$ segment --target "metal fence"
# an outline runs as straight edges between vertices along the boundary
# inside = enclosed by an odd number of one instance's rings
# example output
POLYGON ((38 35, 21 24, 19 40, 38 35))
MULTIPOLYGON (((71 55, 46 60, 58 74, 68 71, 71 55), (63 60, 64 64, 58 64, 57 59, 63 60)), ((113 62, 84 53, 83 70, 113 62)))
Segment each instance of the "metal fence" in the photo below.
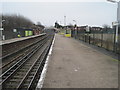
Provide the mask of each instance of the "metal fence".
MULTIPOLYGON (((113 29, 102 30, 98 31, 91 30, 90 32, 86 32, 85 30, 75 30, 73 29, 71 33, 71 36, 77 39, 81 40, 90 44, 96 45, 96 46, 104 48, 107 50, 114 51, 112 52, 119 53, 120 53, 119 50, 120 52, 120 49, 119 44, 120 46, 119 42, 119 38, 117 43, 115 42, 116 38, 116 34, 115 36, 116 31, 114 27, 113 29)), ((120 31, 120 27, 119 30, 120 31)), ((119 35, 118 36, 120 35, 120 32, 119 35)))

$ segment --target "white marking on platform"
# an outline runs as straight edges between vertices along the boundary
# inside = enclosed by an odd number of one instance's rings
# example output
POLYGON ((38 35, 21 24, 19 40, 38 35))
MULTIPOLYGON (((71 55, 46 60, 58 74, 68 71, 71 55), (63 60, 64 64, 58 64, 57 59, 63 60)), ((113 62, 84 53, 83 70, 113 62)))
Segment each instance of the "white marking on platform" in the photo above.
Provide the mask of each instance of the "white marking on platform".
POLYGON ((43 68, 43 70, 41 74, 40 78, 37 85, 36 90, 39 89, 40 90, 43 86, 44 81, 46 74, 48 66, 49 60, 50 57, 52 53, 53 47, 55 40, 55 35, 51 46, 47 57, 46 60, 45 64, 43 68))

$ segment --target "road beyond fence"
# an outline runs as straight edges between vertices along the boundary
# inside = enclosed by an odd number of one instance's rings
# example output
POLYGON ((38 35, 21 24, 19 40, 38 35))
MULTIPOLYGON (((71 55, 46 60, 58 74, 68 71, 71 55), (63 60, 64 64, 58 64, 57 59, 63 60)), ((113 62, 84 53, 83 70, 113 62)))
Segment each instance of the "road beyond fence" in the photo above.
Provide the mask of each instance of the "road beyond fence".
POLYGON ((49 60, 48 70, 46 76, 43 86, 43 88, 117 88, 118 86, 118 62, 116 61, 112 58, 88 46, 87 46, 72 38, 67 38, 61 35, 56 34, 55 43, 53 47, 53 52, 49 60))

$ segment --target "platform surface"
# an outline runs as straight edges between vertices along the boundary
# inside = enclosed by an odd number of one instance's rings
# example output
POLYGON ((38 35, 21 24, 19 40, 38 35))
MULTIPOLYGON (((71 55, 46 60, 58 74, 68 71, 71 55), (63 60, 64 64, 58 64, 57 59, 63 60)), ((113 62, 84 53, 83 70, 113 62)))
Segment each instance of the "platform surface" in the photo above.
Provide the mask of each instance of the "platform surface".
POLYGON ((23 40, 32 38, 37 37, 41 35, 45 34, 44 32, 43 34, 35 35, 27 37, 16 38, 5 40, 0 41, 0 45, 2 45, 12 43, 19 41, 22 41, 23 40))
POLYGON ((83 44, 76 40, 72 38, 68 38, 61 35, 56 34, 55 37, 55 43, 53 47, 53 51, 49 61, 47 73, 44 81, 43 88, 117 88, 118 86, 118 61, 115 60, 109 56, 106 55, 98 51, 97 50, 83 44))

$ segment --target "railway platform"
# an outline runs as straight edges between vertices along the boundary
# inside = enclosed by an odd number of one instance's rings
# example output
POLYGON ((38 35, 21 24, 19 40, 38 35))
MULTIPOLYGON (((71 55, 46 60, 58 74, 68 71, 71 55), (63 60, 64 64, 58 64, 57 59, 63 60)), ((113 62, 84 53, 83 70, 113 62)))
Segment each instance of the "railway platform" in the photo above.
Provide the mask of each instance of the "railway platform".
POLYGON ((6 40, 0 41, 0 45, 8 44, 16 42, 21 41, 28 39, 37 37, 43 34, 38 34, 40 35, 36 35, 27 37, 15 38, 6 40))
MULTIPOLYGON (((46 73, 45 78, 42 82, 42 88, 118 88, 118 61, 110 56, 109 56, 105 54, 78 41, 72 38, 67 38, 61 35, 57 34, 55 36, 55 42, 53 46, 53 50, 49 60, 48 68, 46 73)), ((37 87, 39 88, 41 84, 40 82, 39 82, 37 87)))

